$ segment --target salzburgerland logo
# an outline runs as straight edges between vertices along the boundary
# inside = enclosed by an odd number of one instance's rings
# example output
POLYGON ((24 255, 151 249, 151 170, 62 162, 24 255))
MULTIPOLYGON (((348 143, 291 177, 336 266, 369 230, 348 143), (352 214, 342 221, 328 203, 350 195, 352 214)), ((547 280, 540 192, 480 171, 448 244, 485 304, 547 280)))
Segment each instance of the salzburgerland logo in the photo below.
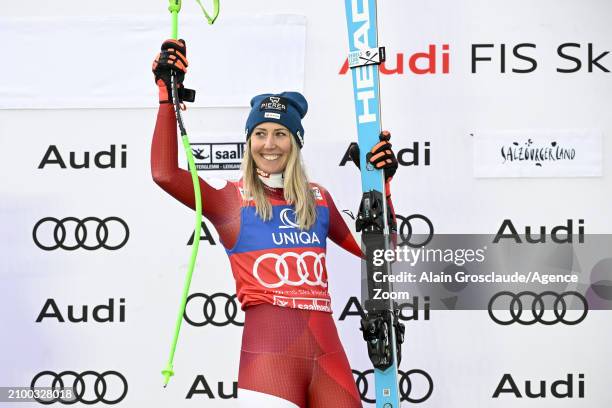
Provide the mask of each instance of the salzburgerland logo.
POLYGON ((514 142, 510 145, 502 146, 500 152, 503 159, 503 164, 515 162, 530 162, 539 167, 542 167, 543 163, 558 161, 573 161, 577 155, 574 147, 563 147, 553 140, 549 145, 541 145, 535 144, 531 138, 524 142, 514 142))
POLYGON ((490 300, 488 304, 488 313, 491 319, 496 323, 500 325, 509 325, 515 323, 522 325, 532 325, 539 322, 544 325, 553 325, 557 323, 562 323, 568 325, 576 325, 583 321, 586 317, 589 309, 587 299, 580 292, 570 291, 559 294, 551 291, 545 291, 539 294, 529 291, 524 291, 517 294, 507 291, 503 291, 495 294, 490 300), (572 319, 565 319, 568 308, 567 302, 580 302, 580 315, 572 319), (510 319, 502 320, 501 312, 494 310, 494 305, 497 300, 506 298, 510 299, 509 305, 503 311, 504 316, 510 315, 510 319), (546 308, 544 300, 547 297, 555 301, 551 308, 554 313, 555 319, 543 319, 546 308), (524 298, 528 301, 523 304, 522 298, 524 298), (524 319, 521 318, 524 314, 528 316, 524 319))
POLYGON ((200 293, 196 293, 192 294, 187 298, 184 316, 185 321, 192 326, 201 327, 209 324, 218 327, 233 325, 241 327, 244 326, 244 320, 240 309, 240 305, 235 294, 231 295, 219 292, 211 295, 200 293), (197 303, 199 299, 203 299, 203 303, 199 306, 197 303), (194 309, 197 310, 201 309, 202 314, 195 313, 194 309), (239 311, 242 316, 238 319, 239 311))
POLYGON ((33 228, 33 241, 40 249, 51 251, 59 248, 70 251, 80 248, 87 250, 96 250, 102 248, 109 250, 118 250, 126 244, 129 238, 129 227, 123 219, 114 216, 103 219, 91 216, 81 220, 75 217, 66 217, 62 219, 51 217, 46 217, 38 221, 33 228), (88 240, 88 236, 96 238, 88 240))
POLYGON ((32 379, 30 388, 32 389, 44 387, 49 388, 53 391, 60 391, 55 395, 61 395, 58 398, 46 399, 35 398, 39 403, 47 405, 58 402, 64 404, 72 404, 79 402, 88 405, 92 405, 99 402, 110 405, 117 404, 123 400, 127 394, 128 390, 128 384, 126 379, 120 372, 111 370, 102 373, 98 373, 94 371, 85 371, 81 373, 73 371, 64 371, 57 373, 50 371, 43 371, 39 373, 32 379), (63 392, 66 387, 72 387, 72 396, 64 398, 63 392))
POLYGON ((195 166, 197 170, 239 170, 244 154, 245 142, 228 142, 226 143, 191 143, 195 166))
MULTIPOLYGON (((400 401, 407 401, 411 403, 420 403, 425 401, 432 395, 434 386, 432 378, 426 371, 419 369, 412 369, 408 371, 397 370, 400 377, 399 382, 400 401)), ((373 404, 376 403, 375 395, 370 395, 370 384, 374 384, 374 369, 369 369, 362 372, 352 369, 352 373, 356 376, 355 382, 362 401, 373 404)))

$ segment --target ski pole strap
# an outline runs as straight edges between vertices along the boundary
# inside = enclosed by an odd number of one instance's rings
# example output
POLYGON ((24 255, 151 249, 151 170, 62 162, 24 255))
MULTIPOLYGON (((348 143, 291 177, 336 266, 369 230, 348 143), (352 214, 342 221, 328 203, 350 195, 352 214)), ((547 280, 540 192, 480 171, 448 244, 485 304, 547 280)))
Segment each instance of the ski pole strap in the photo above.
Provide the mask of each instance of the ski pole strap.
MULTIPOLYGON (((202 4, 200 0, 196 0, 196 1, 202 10, 209 24, 213 24, 217 18, 219 14, 220 8, 220 0, 213 0, 213 9, 212 16, 208 13, 202 4)), ((179 13, 181 9, 182 1, 180 0, 169 0, 169 5, 168 10, 175 15, 179 13)), ((176 38, 176 35, 172 36, 176 38)), ((172 31, 176 32, 175 30, 172 31)))
POLYGON ((348 58, 348 63, 350 68, 354 68, 362 66, 371 65, 378 65, 386 60, 385 47, 370 48, 357 50, 349 53, 348 58))
POLYGON ((211 25, 214 23, 218 16, 220 7, 219 0, 213 0, 213 10, 212 17, 210 16, 202 4, 200 0, 196 0, 196 1, 202 10, 209 24, 211 25))

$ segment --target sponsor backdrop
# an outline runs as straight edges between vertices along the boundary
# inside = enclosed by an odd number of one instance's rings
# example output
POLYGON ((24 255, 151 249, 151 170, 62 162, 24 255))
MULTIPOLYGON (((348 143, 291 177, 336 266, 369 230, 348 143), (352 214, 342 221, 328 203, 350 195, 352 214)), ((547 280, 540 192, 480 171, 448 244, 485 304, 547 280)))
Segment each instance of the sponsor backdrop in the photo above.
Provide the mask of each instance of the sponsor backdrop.
MULTIPOLYGON (((156 89, 150 73, 150 62, 171 28, 165 1, 67 2, 12 2, 0 10, 0 28, 11 50, 0 74, 0 155, 1 285, 0 386, 43 387, 75 386, 80 405, 140 407, 236 407, 238 358, 244 314, 237 303, 228 261, 217 235, 208 220, 201 225, 202 243, 175 362, 176 375, 164 390, 160 371, 165 366, 193 236, 193 214, 154 185, 149 170, 149 148, 154 125, 156 89), (69 24, 68 38, 56 29, 69 24)), ((566 225, 584 228, 584 234, 612 233, 611 143, 612 59, 611 3, 605 0, 571 1, 379 1, 379 34, 389 61, 380 69, 384 127, 391 130, 400 166, 392 185, 395 208, 406 230, 452 234, 495 233, 511 225, 519 234, 566 225)), ((197 5, 184 1, 181 19, 187 18, 191 66, 185 85, 197 87, 199 103, 184 113, 201 177, 237 178, 249 97, 260 90, 281 91, 288 84, 308 97, 304 155, 310 177, 328 188, 340 209, 355 212, 361 195, 358 171, 344 156, 355 135, 351 82, 345 63, 347 43, 343 2, 265 1, 225 1, 217 26, 196 20, 197 5)), ((603 307, 592 307, 583 319, 511 324, 486 310, 433 310, 423 298, 407 316, 400 386, 405 403, 428 407, 606 407, 611 405, 610 329, 609 288, 599 286, 603 307)), ((360 261, 330 243, 327 259, 333 312, 366 407, 373 399, 373 374, 359 328, 360 261)), ((611 282, 609 259, 581 271, 611 282)), ((524 320, 538 297, 521 296, 512 301, 521 304, 524 320)))

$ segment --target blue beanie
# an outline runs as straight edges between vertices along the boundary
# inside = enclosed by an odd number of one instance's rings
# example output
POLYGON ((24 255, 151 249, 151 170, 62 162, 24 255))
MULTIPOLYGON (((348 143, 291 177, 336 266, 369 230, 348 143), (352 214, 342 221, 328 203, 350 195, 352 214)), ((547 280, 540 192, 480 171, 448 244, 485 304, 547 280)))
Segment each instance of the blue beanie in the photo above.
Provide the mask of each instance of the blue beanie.
POLYGON ((279 94, 263 94, 253 97, 250 103, 252 109, 248 117, 245 127, 246 139, 249 139, 255 127, 264 122, 273 122, 281 124, 287 128, 294 136, 296 141, 300 148, 304 145, 304 130, 301 123, 301 119, 306 115, 308 108, 308 103, 302 94, 298 92, 283 92, 279 94))

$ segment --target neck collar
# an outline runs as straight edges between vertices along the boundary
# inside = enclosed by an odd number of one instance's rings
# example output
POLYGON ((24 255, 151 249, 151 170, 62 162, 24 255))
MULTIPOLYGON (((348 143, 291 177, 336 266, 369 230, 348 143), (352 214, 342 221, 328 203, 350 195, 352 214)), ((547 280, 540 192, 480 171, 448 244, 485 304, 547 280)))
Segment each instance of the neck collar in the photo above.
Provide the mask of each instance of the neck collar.
POLYGON ((284 187, 284 180, 283 173, 270 174, 262 171, 260 169, 256 168, 257 173, 260 180, 267 186, 271 188, 275 188, 275 189, 284 187))

